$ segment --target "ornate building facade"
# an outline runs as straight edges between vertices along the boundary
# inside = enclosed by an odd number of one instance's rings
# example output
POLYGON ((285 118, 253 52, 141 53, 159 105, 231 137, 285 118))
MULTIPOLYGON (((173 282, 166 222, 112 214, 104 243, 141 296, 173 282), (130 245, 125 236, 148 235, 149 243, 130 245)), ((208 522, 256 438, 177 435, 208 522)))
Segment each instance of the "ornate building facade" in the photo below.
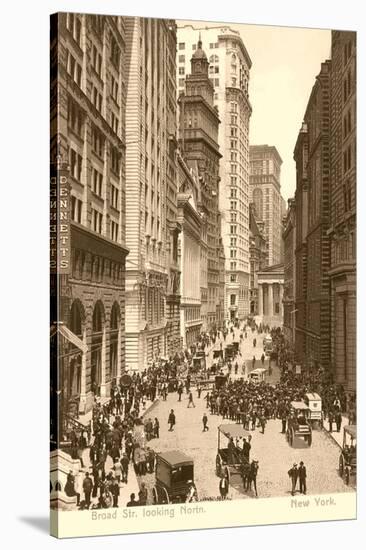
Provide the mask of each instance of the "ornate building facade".
POLYGON ((254 316, 258 315, 259 310, 258 297, 259 292, 258 281, 258 272, 263 270, 268 265, 267 250, 267 245, 264 233, 264 222, 256 218, 254 206, 251 202, 250 207, 250 315, 254 316))
POLYGON ((181 296, 180 325, 182 344, 184 348, 188 348, 198 341, 202 326, 201 309, 201 287, 200 272, 197 268, 200 264, 201 253, 202 219, 198 209, 198 205, 200 201, 199 179, 198 172, 188 168, 181 156, 178 153, 178 221, 182 229, 179 238, 179 262, 181 274, 181 281, 180 292, 181 296))
POLYGON ((282 228, 283 206, 283 199, 281 195, 280 174, 282 160, 275 146, 261 145, 252 145, 250 148, 250 186, 251 200, 254 204, 257 217, 264 222, 265 234, 268 246, 268 265, 279 264, 282 260, 282 228))
POLYGON ((185 76, 189 70, 189 60, 201 36, 208 52, 208 75, 213 87, 213 103, 217 107, 221 122, 219 130, 218 141, 222 158, 220 162, 220 184, 218 188, 222 242, 225 258, 225 318, 245 318, 249 312, 249 200, 249 123, 252 110, 250 105, 248 89, 251 60, 239 33, 227 26, 218 26, 210 25, 194 28, 190 25, 178 26, 177 76, 178 92, 183 92, 185 83, 185 76))
POLYGON ((284 260, 284 291, 283 300, 284 318, 283 329, 286 340, 293 346, 295 345, 295 318, 296 310, 295 306, 296 278, 296 263, 295 259, 296 241, 296 220, 295 199, 288 199, 288 209, 283 221, 283 238, 284 260))
POLYGON ((175 162, 176 115, 175 55, 176 45, 176 23, 170 20, 127 17, 126 22, 126 66, 128 70, 126 114, 126 227, 127 243, 130 253, 126 268, 126 363, 129 370, 144 369, 155 357, 169 355, 180 342, 179 311, 178 226, 177 222, 176 189, 177 182, 175 162))
MULTIPOLYGON (((215 326, 220 315, 220 299, 219 295, 220 281, 220 216, 218 208, 219 179, 219 161, 221 157, 218 144, 218 128, 220 123, 218 113, 213 104, 214 88, 209 78, 208 69, 209 64, 205 53, 202 48, 202 43, 199 39, 196 50, 191 57, 191 73, 186 76, 185 93, 180 94, 178 101, 180 109, 179 124, 179 145, 182 155, 188 166, 198 170, 200 187, 200 200, 197 208, 205 217, 207 232, 207 246, 203 253, 207 250, 207 296, 202 295, 202 303, 206 306, 203 314, 207 319, 205 329, 215 326)), ((205 292, 204 285, 201 292, 205 292)))
POLYGON ((60 357, 63 367, 61 375, 64 410, 67 414, 70 405, 78 407, 80 414, 92 408, 95 396, 108 396, 112 384, 118 381, 125 368, 125 263, 127 254, 125 224, 125 120, 126 84, 125 19, 118 17, 66 13, 55 15, 57 22, 53 28, 57 28, 58 50, 52 48, 52 69, 59 87, 51 90, 51 159, 62 158, 68 183, 70 202, 64 213, 60 231, 65 232, 70 249, 69 268, 62 277, 64 293, 61 298, 62 307, 60 332, 63 336, 64 347, 60 357))
POLYGON ((330 149, 331 169, 330 178, 331 192, 330 235, 331 257, 330 274, 331 298, 331 368, 336 383, 341 383, 351 395, 356 389, 356 339, 357 335, 356 324, 356 32, 332 31, 331 105, 330 116, 331 127, 330 138, 330 149))
POLYGON ((304 118, 305 122, 300 133, 294 154, 297 167, 298 177, 295 197, 296 205, 296 232, 297 236, 296 257, 296 284, 300 286, 299 299, 296 303, 296 358, 308 369, 329 369, 330 357, 330 312, 329 289, 330 248, 329 237, 329 185, 330 173, 329 150, 330 115, 330 61, 325 61, 322 65, 311 93, 304 118), (306 222, 301 218, 306 217, 306 222))

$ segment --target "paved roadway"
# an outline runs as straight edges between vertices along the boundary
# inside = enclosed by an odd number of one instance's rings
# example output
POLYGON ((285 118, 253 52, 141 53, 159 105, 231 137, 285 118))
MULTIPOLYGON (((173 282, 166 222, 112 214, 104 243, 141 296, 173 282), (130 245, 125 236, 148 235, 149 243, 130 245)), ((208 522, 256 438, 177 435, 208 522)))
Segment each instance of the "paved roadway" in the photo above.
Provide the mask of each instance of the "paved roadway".
MULTIPOLYGON (((287 472, 294 462, 298 463, 303 460, 307 468, 307 476, 308 494, 350 491, 354 490, 346 486, 338 474, 339 447, 331 438, 321 431, 313 431, 313 442, 310 448, 300 440, 296 448, 290 447, 281 431, 281 420, 271 420, 267 423, 264 435, 257 429, 253 431, 251 459, 259 460, 259 469, 257 483, 259 497, 269 497, 290 495, 290 482, 287 472)), ((197 393, 193 389, 195 408, 187 408, 187 394, 183 395, 182 402, 178 402, 177 393, 169 394, 166 402, 160 400, 146 416, 157 417, 160 422, 160 439, 149 442, 154 451, 181 450, 194 459, 195 480, 199 497, 218 497, 218 479, 215 473, 215 462, 217 447, 217 426, 223 422, 220 416, 209 414, 204 397, 207 392, 202 392, 201 399, 197 399, 197 393), (170 409, 174 409, 177 423, 173 432, 169 432, 167 422, 170 409), (202 417, 205 410, 209 419, 209 431, 202 433, 202 417)), ((241 348, 242 359, 247 365, 247 370, 251 370, 253 354, 259 359, 262 353, 262 335, 248 335, 241 348), (252 337, 257 337, 258 344, 255 350, 252 345, 252 337)), ((230 487, 229 497, 234 499, 253 497, 243 492, 241 486, 230 487)), ((154 475, 148 475, 143 478, 150 490, 154 483, 154 475)), ((280 375, 275 367, 271 382, 275 382, 280 375)), ((256 367, 261 366, 258 359, 256 367)), ((229 335, 226 341, 231 341, 229 335)))

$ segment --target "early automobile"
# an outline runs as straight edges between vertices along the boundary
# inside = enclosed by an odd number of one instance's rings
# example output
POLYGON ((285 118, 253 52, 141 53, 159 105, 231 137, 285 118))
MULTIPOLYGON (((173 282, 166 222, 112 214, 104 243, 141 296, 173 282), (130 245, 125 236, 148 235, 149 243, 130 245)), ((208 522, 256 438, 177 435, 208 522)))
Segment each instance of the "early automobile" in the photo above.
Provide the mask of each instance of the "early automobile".
POLYGON ((223 475, 227 478, 229 483, 242 486, 241 471, 242 473, 242 465, 244 461, 249 462, 249 452, 246 458, 242 449, 236 445, 237 440, 244 438, 249 442, 251 435, 249 431, 244 430, 242 424, 223 424, 218 426, 218 445, 216 459, 216 475, 219 476, 223 475))
POLYGON ((217 349, 213 350, 213 358, 214 360, 219 358, 223 359, 223 350, 221 349, 217 349))
POLYGON ((306 393, 304 399, 305 404, 309 407, 309 418, 311 422, 315 421, 322 425, 322 400, 320 396, 316 393, 306 393))
POLYGON ((157 454, 155 471, 156 481, 152 491, 153 504, 167 504, 187 501, 189 495, 193 488, 197 497, 197 493, 194 483, 194 464, 192 459, 182 452, 177 450, 173 450, 157 454))
POLYGON ((259 383, 266 380, 265 379, 267 370, 264 368, 258 368, 251 371, 248 376, 249 381, 257 383, 259 383))
POLYGON ((356 425, 348 425, 343 427, 343 440, 342 451, 339 458, 339 472, 340 476, 344 479, 347 486, 350 482, 352 476, 356 482, 357 468, 357 463, 356 442, 357 432, 356 425))
POLYGON ((310 448, 312 441, 312 429, 310 419, 310 408, 302 401, 291 401, 290 415, 288 419, 286 435, 287 440, 291 446, 294 446, 296 439, 303 438, 307 443, 310 448))

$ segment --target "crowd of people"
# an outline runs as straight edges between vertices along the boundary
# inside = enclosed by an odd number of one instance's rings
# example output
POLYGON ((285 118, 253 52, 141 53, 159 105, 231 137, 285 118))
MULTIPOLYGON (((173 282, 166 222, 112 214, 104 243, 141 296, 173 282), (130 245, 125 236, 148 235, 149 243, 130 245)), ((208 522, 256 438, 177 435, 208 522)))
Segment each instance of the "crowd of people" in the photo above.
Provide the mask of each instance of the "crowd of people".
MULTIPOLYGON (((71 446, 70 453, 72 458, 80 460, 82 470, 77 473, 69 472, 65 488, 65 495, 76 498, 79 509, 118 507, 122 488, 128 481, 130 468, 134 468, 135 474, 140 481, 138 497, 133 493, 126 505, 130 506, 145 505, 147 501, 147 489, 143 479, 146 475, 155 471, 155 453, 148 442, 160 437, 160 424, 158 418, 144 417, 147 404, 154 402, 157 397, 165 401, 169 391, 177 391, 181 396, 184 390, 189 391, 194 356, 197 350, 203 350, 210 346, 213 334, 202 334, 197 342, 185 350, 167 359, 156 358, 142 373, 133 373, 129 376, 121 378, 119 384, 112 387, 109 401, 103 404, 97 398, 93 407, 91 424, 83 430, 74 428, 69 431, 69 438, 71 446)), ((176 424, 173 412, 171 418, 171 428, 176 424)), ((190 403, 194 405, 192 396, 190 403)))
MULTIPOLYGON (((222 343, 239 336, 241 342, 248 337, 248 333, 270 334, 273 342, 273 352, 280 370, 280 380, 274 384, 266 382, 255 383, 242 377, 229 377, 233 369, 237 375, 240 347, 236 348, 232 356, 219 358, 219 374, 227 373, 223 384, 214 385, 205 394, 206 406, 211 415, 219 415, 224 419, 240 424, 248 431, 260 429, 263 434, 269 419, 281 419, 284 433, 290 417, 290 401, 299 401, 309 392, 318 392, 322 399, 323 419, 329 421, 329 430, 341 431, 342 413, 347 408, 346 395, 341 386, 333 384, 329 376, 320 370, 298 374, 291 366, 292 356, 281 329, 261 324, 257 325, 253 319, 244 324, 234 323, 201 335, 194 345, 168 359, 156 359, 142 372, 133 374, 112 387, 109 401, 102 405, 98 400, 93 407, 91 429, 80 432, 72 429, 70 435, 72 457, 80 459, 83 472, 75 476, 70 470, 65 489, 66 494, 77 497, 77 505, 81 508, 118 506, 122 487, 128 482, 130 469, 134 468, 140 487, 138 495, 130 495, 129 506, 144 505, 147 501, 147 490, 143 477, 155 471, 155 453, 150 444, 151 440, 160 438, 160 425, 157 417, 153 418, 145 414, 147 404, 154 402, 157 397, 165 401, 169 392, 176 391, 180 402, 184 393, 188 394, 187 407, 195 407, 191 385, 191 376, 195 371, 193 358, 198 351, 204 351, 207 356, 209 346, 222 349, 222 343)), ((259 468, 258 461, 250 461, 251 435, 230 440, 228 447, 229 463, 240 463, 244 490, 248 491, 253 488, 257 496, 256 476, 259 468)), ((225 482, 221 477, 219 486, 220 498, 226 498, 228 490, 225 482)), ((173 408, 168 417, 169 430, 173 432, 176 421, 173 408)), ((207 413, 202 420, 204 433, 209 430, 207 413)), ((197 395, 201 397, 202 388, 196 380, 197 395)), ((306 492, 306 481, 301 487, 301 492, 306 492)), ((291 470, 292 482, 295 476, 294 466, 291 470)), ((252 338, 254 348, 257 338, 252 338)), ((264 364, 264 353, 261 359, 264 364)), ((302 478, 303 474, 296 473, 302 478)))

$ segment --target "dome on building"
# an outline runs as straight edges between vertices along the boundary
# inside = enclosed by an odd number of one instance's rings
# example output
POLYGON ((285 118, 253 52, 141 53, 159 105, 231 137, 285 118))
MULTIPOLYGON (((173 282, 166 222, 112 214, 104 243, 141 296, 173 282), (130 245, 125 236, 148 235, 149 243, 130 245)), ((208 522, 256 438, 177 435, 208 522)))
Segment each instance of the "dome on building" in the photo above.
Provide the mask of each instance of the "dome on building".
POLYGON ((197 46, 197 50, 194 53, 192 57, 192 59, 196 60, 201 59, 207 61, 207 57, 203 49, 202 48, 202 43, 201 36, 200 34, 199 39, 197 46))

